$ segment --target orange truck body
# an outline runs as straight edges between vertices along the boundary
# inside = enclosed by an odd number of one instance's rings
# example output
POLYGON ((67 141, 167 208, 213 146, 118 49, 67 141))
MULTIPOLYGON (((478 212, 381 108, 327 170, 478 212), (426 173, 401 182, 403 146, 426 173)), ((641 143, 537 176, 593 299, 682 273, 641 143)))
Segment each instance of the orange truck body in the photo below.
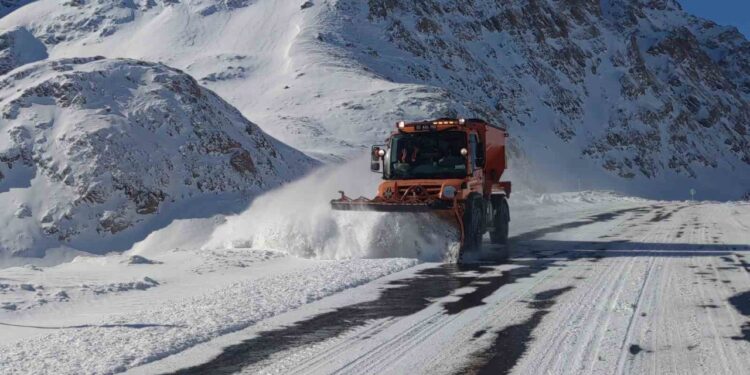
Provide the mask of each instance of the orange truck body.
MULTIPOLYGON (((507 168, 506 145, 508 134, 506 130, 478 119, 439 119, 430 121, 410 122, 399 122, 388 140, 389 145, 394 136, 428 134, 439 137, 449 131, 455 139, 456 134, 466 134, 466 147, 460 151, 465 159, 465 175, 442 178, 395 178, 384 173, 384 179, 378 187, 376 196, 372 199, 364 198, 351 199, 341 192, 341 198, 331 201, 332 208, 338 210, 367 210, 385 212, 434 212, 439 216, 455 222, 461 230, 462 244, 466 246, 470 241, 465 240, 470 236, 478 236, 481 244, 481 236, 488 230, 492 232, 498 228, 497 220, 504 220, 507 224, 510 219, 505 200, 511 195, 511 183, 500 181, 507 168), (478 225, 471 213, 467 214, 467 209, 482 217, 478 225), (466 234, 468 225, 472 232, 466 234)), ((394 159, 392 153, 397 151, 388 146, 373 146, 371 170, 376 171, 389 168, 388 164, 394 159)))

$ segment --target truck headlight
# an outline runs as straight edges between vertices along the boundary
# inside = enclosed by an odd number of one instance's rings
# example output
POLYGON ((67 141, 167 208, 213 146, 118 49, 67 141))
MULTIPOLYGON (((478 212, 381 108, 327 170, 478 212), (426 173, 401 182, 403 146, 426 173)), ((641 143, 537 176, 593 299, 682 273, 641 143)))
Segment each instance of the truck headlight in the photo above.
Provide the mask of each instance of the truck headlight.
POLYGON ((453 186, 446 186, 443 190, 442 195, 445 198, 453 199, 456 195, 456 188, 453 186))

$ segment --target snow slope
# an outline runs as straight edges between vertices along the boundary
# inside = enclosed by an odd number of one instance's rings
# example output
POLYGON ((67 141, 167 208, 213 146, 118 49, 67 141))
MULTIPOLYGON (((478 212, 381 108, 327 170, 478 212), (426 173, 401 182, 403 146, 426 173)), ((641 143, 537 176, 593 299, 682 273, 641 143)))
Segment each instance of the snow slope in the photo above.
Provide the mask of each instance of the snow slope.
POLYGON ((187 0, 183 1, 69 2, 42 0, 28 5, 0 20, 0 29, 26 28, 46 45, 51 57, 93 56, 128 57, 161 62, 188 72, 260 124, 270 134, 318 158, 332 161, 358 153, 366 145, 381 142, 396 120, 447 115, 480 116, 510 127, 514 142, 514 178, 551 190, 578 188, 605 188, 654 197, 683 198, 691 186, 704 198, 737 199, 746 193, 750 178, 748 82, 750 45, 738 31, 687 15, 673 0, 583 1, 571 2, 514 0, 509 2, 432 0, 412 2, 335 0, 315 2, 309 8, 295 2, 187 0))
POLYGON ((160 64, 124 59, 95 58, 51 60, 23 66, 0 78, 0 207, 0 220, 7 225, 0 233, 0 255, 44 256, 46 250, 60 246, 93 252, 123 250, 175 217, 207 217, 230 208, 236 212, 245 207, 248 197, 299 177, 317 164, 301 153, 268 136, 231 106, 186 74, 160 64))

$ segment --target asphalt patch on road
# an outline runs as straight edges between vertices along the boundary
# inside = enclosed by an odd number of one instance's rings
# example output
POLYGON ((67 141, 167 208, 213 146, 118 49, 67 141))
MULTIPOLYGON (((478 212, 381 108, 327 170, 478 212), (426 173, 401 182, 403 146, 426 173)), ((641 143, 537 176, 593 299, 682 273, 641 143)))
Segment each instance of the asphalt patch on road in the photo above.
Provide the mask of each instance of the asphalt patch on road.
POLYGON ((536 310, 529 318, 518 324, 506 327, 496 332, 497 336, 490 347, 472 354, 472 361, 465 367, 456 374, 500 375, 509 373, 528 348, 533 339, 532 335, 534 330, 542 321, 545 316, 550 313, 550 309, 556 302, 556 298, 575 288, 572 286, 550 290, 536 294, 533 301, 528 302, 530 307, 536 310))
MULTIPOLYGON (((448 315, 454 315, 471 308, 477 307, 485 304, 483 300, 494 293, 503 286, 514 283, 520 279, 530 277, 537 273, 547 269, 553 263, 550 261, 534 261, 525 266, 502 272, 500 275, 495 276, 476 278, 469 286, 475 286, 474 291, 460 295, 458 301, 444 303, 443 308, 448 315)), ((524 262, 515 262, 517 264, 524 262)))

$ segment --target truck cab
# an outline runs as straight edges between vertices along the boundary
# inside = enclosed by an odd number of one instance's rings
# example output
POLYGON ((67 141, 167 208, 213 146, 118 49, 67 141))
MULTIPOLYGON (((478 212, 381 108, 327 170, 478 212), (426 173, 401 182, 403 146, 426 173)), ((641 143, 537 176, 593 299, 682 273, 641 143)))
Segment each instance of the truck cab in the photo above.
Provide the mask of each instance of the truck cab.
POLYGON ((475 193, 485 196, 492 194, 493 189, 506 195, 510 195, 510 184, 500 185, 499 180, 506 167, 505 154, 505 130, 491 125, 481 120, 449 119, 437 119, 439 120, 409 123, 400 121, 384 146, 373 146, 371 168, 375 172, 382 172, 383 180, 378 190, 378 195, 389 200, 393 195, 400 196, 412 187, 419 186, 421 195, 451 201, 457 196, 464 199, 468 194, 475 193))

